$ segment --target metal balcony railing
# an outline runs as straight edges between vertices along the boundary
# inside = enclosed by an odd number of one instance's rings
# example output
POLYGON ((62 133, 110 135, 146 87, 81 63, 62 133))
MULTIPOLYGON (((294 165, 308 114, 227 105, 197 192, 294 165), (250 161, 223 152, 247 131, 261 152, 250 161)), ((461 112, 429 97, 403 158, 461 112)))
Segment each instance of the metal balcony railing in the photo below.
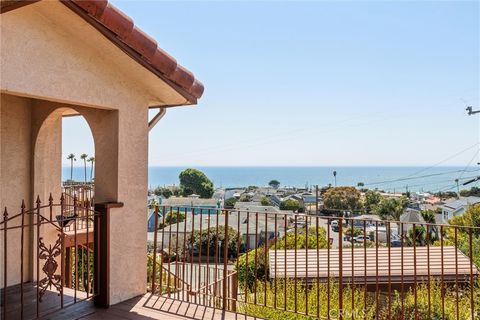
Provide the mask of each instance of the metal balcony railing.
POLYGON ((480 262, 480 227, 415 223, 299 214, 280 212, 255 212, 209 208, 155 207, 151 216, 154 221, 154 231, 149 233, 149 256, 151 260, 149 271, 149 285, 152 293, 165 295, 179 300, 269 319, 290 318, 325 319, 480 319, 480 284, 478 266, 480 262))

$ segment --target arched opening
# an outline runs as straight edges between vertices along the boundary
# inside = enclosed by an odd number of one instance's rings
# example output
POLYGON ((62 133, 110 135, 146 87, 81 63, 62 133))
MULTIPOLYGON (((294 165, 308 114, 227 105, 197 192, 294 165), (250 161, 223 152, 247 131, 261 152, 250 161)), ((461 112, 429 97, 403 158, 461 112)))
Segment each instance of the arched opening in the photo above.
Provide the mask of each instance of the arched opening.
MULTIPOLYGON (((78 111, 67 107, 54 108, 43 119, 35 139, 33 171, 33 195, 45 204, 50 205, 50 225, 42 225, 40 233, 33 229, 34 240, 39 236, 46 245, 58 243, 59 236, 63 237, 61 243, 63 250, 61 255, 56 256, 57 266, 57 274, 61 273, 63 281, 63 290, 70 291, 74 297, 87 297, 93 294, 94 262, 94 224, 93 213, 95 193, 94 184, 95 148, 93 134, 87 121, 78 111)), ((35 252, 38 241, 33 241, 33 271, 36 267, 36 263, 42 265, 35 252)), ((33 272, 33 279, 37 278, 33 272)))
POLYGON ((43 121, 38 131, 35 142, 34 153, 34 173, 33 196, 39 196, 42 201, 48 199, 50 194, 57 197, 69 186, 76 186, 81 187, 86 186, 93 191, 94 187, 95 161, 95 146, 92 131, 87 121, 80 113, 70 108, 57 108, 50 113, 43 121))
POLYGON ((64 115, 62 119, 62 181, 64 185, 69 184, 94 184, 95 160, 95 147, 92 133, 88 124, 84 117, 80 115, 76 116, 66 116, 64 115))

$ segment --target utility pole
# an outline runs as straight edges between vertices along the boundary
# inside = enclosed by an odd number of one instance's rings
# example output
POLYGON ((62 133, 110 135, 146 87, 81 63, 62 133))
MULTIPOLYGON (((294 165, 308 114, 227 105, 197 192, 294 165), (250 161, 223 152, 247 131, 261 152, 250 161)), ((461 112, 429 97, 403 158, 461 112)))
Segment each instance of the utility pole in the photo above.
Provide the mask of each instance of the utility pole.
POLYGON ((470 116, 475 114, 480 113, 480 110, 473 110, 473 107, 471 106, 467 106, 466 110, 468 115, 470 116))
POLYGON ((456 180, 455 178, 456 187, 457 185, 457 198, 461 197, 460 196, 459 181, 458 177, 456 180))

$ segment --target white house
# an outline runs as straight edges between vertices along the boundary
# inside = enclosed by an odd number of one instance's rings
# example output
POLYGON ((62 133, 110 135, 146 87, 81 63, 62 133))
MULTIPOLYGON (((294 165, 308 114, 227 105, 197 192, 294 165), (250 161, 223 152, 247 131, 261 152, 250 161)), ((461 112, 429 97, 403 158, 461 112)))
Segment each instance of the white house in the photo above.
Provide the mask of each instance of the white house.
POLYGON ((474 205, 480 202, 480 197, 468 196, 470 197, 460 197, 459 199, 455 199, 448 201, 441 207, 442 211, 442 221, 437 222, 447 223, 449 219, 453 218, 455 216, 461 215, 465 212, 466 208, 470 205, 474 205))

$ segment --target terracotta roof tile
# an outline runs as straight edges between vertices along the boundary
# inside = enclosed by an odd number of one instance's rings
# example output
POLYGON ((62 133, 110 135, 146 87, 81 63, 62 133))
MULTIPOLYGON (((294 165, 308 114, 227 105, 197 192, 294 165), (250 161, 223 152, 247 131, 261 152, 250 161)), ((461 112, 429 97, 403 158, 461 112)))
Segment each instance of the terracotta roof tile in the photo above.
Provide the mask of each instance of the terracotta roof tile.
POLYGON ((124 39, 121 39, 133 49, 140 53, 143 56, 149 60, 153 58, 157 48, 157 44, 156 40, 151 37, 135 26, 130 34, 124 39))
POLYGON ((91 15, 96 18, 99 19, 100 17, 103 13, 109 1, 105 0, 92 1, 90 0, 77 0, 75 1, 74 1, 77 5, 86 11, 91 15))
POLYGON ((99 18, 99 21, 106 27, 123 39, 127 38, 133 30, 134 25, 133 20, 121 11, 109 3, 108 2, 107 6, 99 18))
POLYGON ((175 59, 163 50, 159 48, 156 41, 134 25, 133 20, 106 0, 73 0, 74 4, 83 10, 89 15, 94 18, 102 25, 117 36, 123 42, 129 47, 142 56, 145 61, 152 67, 168 79, 194 97, 195 101, 202 96, 204 89, 203 84, 197 80, 191 72, 177 63, 175 59))
POLYGON ((177 66, 177 61, 171 56, 166 52, 160 48, 157 47, 156 51, 154 55, 151 59, 150 61, 153 66, 167 76, 168 76, 172 75, 175 70, 177 66))
POLYGON ((180 65, 177 65, 177 67, 174 72, 171 76, 171 79, 175 82, 186 88, 191 88, 195 80, 193 73, 192 73, 180 65))

